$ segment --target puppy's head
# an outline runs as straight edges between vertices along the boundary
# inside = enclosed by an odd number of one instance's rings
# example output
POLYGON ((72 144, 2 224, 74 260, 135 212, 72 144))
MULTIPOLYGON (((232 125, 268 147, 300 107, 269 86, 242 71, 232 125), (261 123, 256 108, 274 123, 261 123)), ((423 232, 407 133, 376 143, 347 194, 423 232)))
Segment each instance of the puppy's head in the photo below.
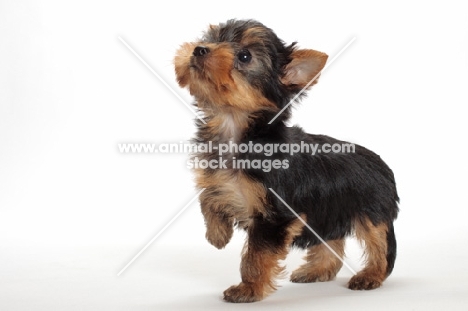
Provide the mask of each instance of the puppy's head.
POLYGON ((177 80, 181 87, 187 87, 192 95, 196 98, 199 108, 221 108, 226 107, 237 108, 250 113, 264 109, 281 110, 299 92, 305 87, 309 88, 317 82, 317 77, 328 59, 326 54, 314 50, 296 49, 295 44, 287 45, 270 29, 258 22, 251 20, 230 20, 225 23, 217 25, 211 25, 199 41, 183 44, 177 52, 174 61, 177 80))

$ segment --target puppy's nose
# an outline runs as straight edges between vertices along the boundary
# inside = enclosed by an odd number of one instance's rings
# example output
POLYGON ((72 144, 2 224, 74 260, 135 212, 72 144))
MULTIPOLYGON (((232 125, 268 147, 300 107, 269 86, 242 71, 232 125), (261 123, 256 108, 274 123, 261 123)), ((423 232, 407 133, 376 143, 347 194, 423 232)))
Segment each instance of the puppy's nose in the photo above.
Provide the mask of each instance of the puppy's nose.
POLYGON ((194 49, 193 54, 195 56, 203 56, 209 53, 210 51, 210 49, 206 47, 202 46, 198 46, 194 49))

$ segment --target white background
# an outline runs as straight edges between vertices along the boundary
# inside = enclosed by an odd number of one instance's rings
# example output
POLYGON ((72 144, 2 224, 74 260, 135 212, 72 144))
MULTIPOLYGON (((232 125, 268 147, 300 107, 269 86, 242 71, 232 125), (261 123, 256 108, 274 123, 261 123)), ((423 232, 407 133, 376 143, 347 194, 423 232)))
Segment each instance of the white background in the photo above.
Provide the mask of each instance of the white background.
MULTIPOLYGON (((63 1, 1 1, 0 10, 0 310, 218 310, 222 307, 289 310, 312 308, 328 309, 393 310, 466 309, 468 305, 466 241, 468 237, 467 214, 466 115, 468 75, 468 11, 462 1, 417 2, 393 1, 385 4, 369 1, 347 1, 323 3, 289 1, 282 3, 259 4, 252 1, 174 1, 161 4, 154 1, 79 1, 72 5, 63 1), (300 46, 326 52, 332 59, 353 36, 357 40, 326 70, 308 98, 297 108, 291 124, 299 124, 308 132, 325 134, 366 146, 379 154, 395 172, 402 210, 395 225, 400 250, 394 272, 381 289, 360 294, 344 288, 351 273, 343 269, 334 283, 299 285, 281 281, 282 288, 263 302, 249 305, 232 305, 221 302, 221 291, 240 280, 237 269, 244 236, 239 232, 225 251, 217 251, 204 240, 204 227, 198 204, 194 202, 119 278, 116 273, 196 195, 191 173, 186 167, 187 155, 122 155, 116 145, 123 142, 179 142, 191 138, 195 130, 191 112, 117 39, 121 35, 177 93, 190 103, 190 96, 176 84, 171 61, 179 44, 196 39, 208 25, 232 18, 255 18, 271 28, 286 42, 298 41, 300 46)), ((359 269, 359 249, 352 242, 348 250, 350 265, 359 269)), ((301 252, 295 251, 287 261, 289 272, 300 263, 301 252)))

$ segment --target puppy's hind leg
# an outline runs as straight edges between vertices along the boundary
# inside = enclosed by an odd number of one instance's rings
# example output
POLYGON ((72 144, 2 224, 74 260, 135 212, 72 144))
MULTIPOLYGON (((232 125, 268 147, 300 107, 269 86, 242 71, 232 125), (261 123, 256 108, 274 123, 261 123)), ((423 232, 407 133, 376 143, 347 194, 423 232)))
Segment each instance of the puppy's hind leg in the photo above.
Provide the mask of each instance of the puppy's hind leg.
POLYGON ((339 258, 334 254, 322 243, 311 247, 307 250, 307 254, 305 258, 306 263, 293 272, 290 278, 291 282, 299 283, 320 282, 329 281, 334 279, 336 275, 343 265, 342 260, 344 253, 345 240, 343 238, 338 240, 330 240, 325 242, 341 257, 339 258))

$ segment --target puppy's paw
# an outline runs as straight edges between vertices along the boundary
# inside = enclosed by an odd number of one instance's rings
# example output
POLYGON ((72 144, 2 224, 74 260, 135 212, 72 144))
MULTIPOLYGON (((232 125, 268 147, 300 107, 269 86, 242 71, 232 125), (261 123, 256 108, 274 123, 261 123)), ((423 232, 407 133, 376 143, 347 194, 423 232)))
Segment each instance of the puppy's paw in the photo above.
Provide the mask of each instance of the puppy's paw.
POLYGON ((350 281, 348 283, 348 288, 352 290, 370 290, 375 289, 381 286, 382 284, 382 279, 362 272, 361 272, 356 275, 352 277, 350 281))
POLYGON ((228 302, 241 303, 245 303, 259 301, 263 299, 263 297, 256 289, 254 284, 250 284, 242 282, 238 285, 231 286, 231 287, 224 291, 224 300, 228 302))
POLYGON ((302 283, 323 282, 330 281, 334 279, 336 275, 336 272, 334 271, 325 270, 321 271, 317 270, 318 271, 306 271, 299 269, 298 269, 291 274, 290 281, 294 283, 302 283))
POLYGON ((233 223, 231 220, 223 219, 216 219, 209 222, 211 223, 207 223, 207 228, 206 237, 209 242, 214 246, 219 249, 224 248, 228 243, 232 237, 233 233, 233 223))

